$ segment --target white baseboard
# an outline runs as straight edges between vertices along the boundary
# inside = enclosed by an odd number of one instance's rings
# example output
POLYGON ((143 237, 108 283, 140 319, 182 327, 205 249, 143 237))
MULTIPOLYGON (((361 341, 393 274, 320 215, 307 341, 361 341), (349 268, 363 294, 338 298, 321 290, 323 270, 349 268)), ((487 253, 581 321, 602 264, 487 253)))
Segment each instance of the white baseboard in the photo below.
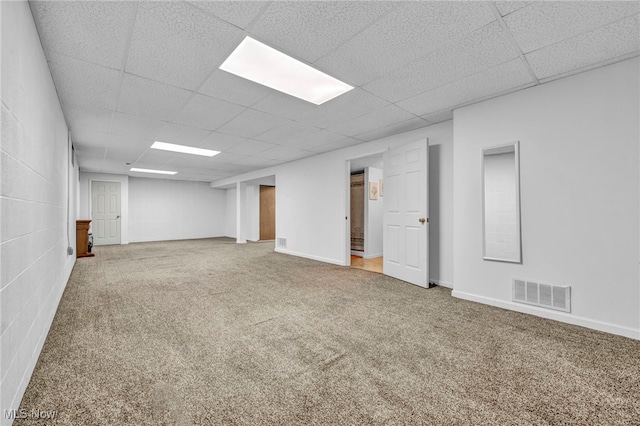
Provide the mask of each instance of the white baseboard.
POLYGON ((582 317, 578 317, 567 313, 551 311, 533 306, 521 305, 513 302, 500 300, 496 299, 453 290, 452 296, 458 298, 510 310, 545 318, 588 328, 630 338, 640 340, 640 330, 594 320, 582 317))
POLYGON ((354 250, 352 250, 350 251, 351 255, 362 256, 362 257, 364 256, 364 252, 362 251, 354 250))
POLYGON ((291 255, 305 258, 341 266, 345 266, 344 262, 339 260, 331 259, 318 256, 301 253, 293 251, 286 249, 275 247, 275 251, 279 253, 291 255))
POLYGON ((380 257, 384 256, 383 255, 383 253, 375 253, 373 254, 368 254, 363 256, 363 258, 368 259, 380 257))
POLYGON ((429 280, 439 286, 444 287, 451 289, 453 289, 453 283, 451 283, 446 281, 431 279, 429 280))

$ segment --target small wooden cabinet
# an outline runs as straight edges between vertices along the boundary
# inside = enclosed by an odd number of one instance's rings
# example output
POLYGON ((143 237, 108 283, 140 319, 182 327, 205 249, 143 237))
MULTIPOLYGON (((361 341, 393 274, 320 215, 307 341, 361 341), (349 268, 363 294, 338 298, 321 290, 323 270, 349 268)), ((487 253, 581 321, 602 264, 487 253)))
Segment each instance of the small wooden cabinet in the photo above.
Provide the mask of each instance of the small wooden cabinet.
POLYGON ((94 256, 94 253, 88 252, 88 245, 89 237, 88 233, 91 220, 76 220, 76 248, 77 258, 88 257, 94 256))

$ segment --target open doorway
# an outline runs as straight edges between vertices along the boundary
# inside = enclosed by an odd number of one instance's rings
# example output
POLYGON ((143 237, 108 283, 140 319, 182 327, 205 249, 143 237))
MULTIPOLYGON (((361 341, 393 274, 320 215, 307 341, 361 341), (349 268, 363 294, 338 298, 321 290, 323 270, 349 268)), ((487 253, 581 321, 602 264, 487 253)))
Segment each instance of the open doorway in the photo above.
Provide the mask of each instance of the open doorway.
POLYGON ((350 160, 350 180, 349 184, 350 190, 349 198, 350 226, 349 232, 350 238, 350 263, 351 267, 379 273, 383 273, 383 211, 384 193, 383 170, 383 154, 377 154, 350 160))

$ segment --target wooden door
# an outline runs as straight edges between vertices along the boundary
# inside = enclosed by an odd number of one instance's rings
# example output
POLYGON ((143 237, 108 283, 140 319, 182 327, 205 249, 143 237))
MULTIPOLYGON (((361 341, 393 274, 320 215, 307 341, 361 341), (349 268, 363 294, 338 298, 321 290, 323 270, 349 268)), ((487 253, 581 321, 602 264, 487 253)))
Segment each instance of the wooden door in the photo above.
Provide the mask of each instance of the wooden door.
POLYGON ((275 192, 276 188, 273 186, 266 186, 260 185, 260 240, 275 240, 275 192))
POLYGON ((385 192, 383 221, 384 225, 383 244, 383 264, 384 274, 403 280, 422 287, 427 287, 429 274, 428 251, 428 140, 422 140, 391 149, 384 153, 384 178, 385 192))

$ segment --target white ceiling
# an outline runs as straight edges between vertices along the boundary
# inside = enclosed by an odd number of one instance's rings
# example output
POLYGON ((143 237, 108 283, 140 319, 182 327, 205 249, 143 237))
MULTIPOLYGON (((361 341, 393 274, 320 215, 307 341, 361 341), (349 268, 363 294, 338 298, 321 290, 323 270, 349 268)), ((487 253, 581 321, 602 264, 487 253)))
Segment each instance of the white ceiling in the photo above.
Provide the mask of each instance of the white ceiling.
POLYGON ((73 139, 81 170, 139 175, 128 171, 132 166, 179 171, 173 179, 211 181, 375 139, 452 119, 452 109, 638 55, 640 51, 640 2, 522 2, 411 2, 379 1, 231 2, 35 1, 30 4, 73 139), (353 90, 318 107, 217 69, 247 34, 354 86, 353 90), (155 140, 219 150, 223 153, 211 159, 148 149, 155 140))

